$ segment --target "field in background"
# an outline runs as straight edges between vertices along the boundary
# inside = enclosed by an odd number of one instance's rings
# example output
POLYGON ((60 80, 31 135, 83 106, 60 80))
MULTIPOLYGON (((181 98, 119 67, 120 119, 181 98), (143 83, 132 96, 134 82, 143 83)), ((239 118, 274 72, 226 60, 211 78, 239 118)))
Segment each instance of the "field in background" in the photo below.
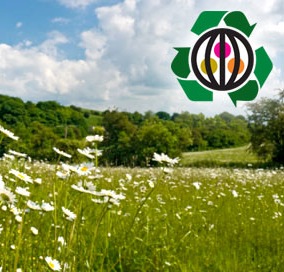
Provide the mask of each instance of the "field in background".
POLYGON ((207 166, 211 167, 211 166, 238 167, 245 167, 257 165, 260 165, 261 163, 256 156, 250 152, 248 146, 243 146, 243 147, 223 149, 205 151, 195 152, 191 152, 183 153, 181 164, 184 166, 207 166))

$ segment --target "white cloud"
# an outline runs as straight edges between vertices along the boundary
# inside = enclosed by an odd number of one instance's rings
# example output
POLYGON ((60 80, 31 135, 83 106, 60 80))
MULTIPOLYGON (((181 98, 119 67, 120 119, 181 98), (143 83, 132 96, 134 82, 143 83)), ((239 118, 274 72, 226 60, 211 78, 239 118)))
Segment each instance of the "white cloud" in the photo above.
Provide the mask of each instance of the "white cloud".
POLYGON ((71 21, 69 19, 62 17, 56 17, 52 19, 51 22, 54 23, 63 24, 67 24, 71 21))
POLYGON ((59 3, 69 8, 84 8, 91 4, 96 2, 96 0, 58 0, 59 3))
MULTIPOLYGON (((14 47, 4 44, 0 44, 0 90, 5 93, 31 99, 38 100, 46 98, 60 99, 66 103, 103 110, 114 106, 124 110, 153 111, 163 110, 171 112, 178 112, 186 110, 193 112, 201 112, 211 115, 225 110, 237 114, 244 112, 244 107, 235 108, 229 98, 221 93, 214 94, 214 102, 198 103, 189 101, 173 75, 170 66, 176 52, 173 47, 190 47, 197 36, 189 31, 202 10, 209 10, 213 7, 207 3, 190 0, 126 0, 115 5, 98 7, 95 11, 99 24, 81 33, 79 45, 86 55, 80 60, 65 59, 60 48, 69 42, 68 36, 56 31, 51 32, 46 41, 37 46, 24 42, 14 47)), ((258 0, 232 0, 228 1, 214 0, 214 10, 241 10, 248 16, 250 23, 258 22, 252 36, 256 45, 263 45, 275 60, 283 50, 284 33, 282 29, 284 20, 284 8, 281 0, 266 0, 260 5, 258 0)), ((260 95, 271 95, 270 89, 275 89, 284 83, 280 79, 283 74, 279 67, 275 67, 260 95)), ((96 1, 90 0, 60 0, 61 4, 74 8, 82 8, 96 1)), ((53 22, 60 23, 64 21, 58 18, 53 18, 53 22)))

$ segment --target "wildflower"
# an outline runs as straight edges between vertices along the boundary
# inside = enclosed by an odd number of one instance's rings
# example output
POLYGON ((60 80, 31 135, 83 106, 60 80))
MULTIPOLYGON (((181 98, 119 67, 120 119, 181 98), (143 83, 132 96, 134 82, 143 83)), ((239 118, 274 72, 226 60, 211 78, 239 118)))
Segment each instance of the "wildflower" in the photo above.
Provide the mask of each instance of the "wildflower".
POLYGON ((38 184, 42 184, 42 179, 41 178, 37 178, 33 180, 35 181, 34 182, 38 184))
POLYGON ((61 179, 66 179, 68 176, 69 178, 70 172, 64 172, 66 171, 62 172, 63 171, 57 171, 56 174, 57 177, 61 179))
POLYGON ((172 159, 167 155, 163 153, 161 155, 156 153, 154 153, 154 156, 152 160, 156 161, 160 163, 165 163, 169 165, 169 166, 173 166, 177 163, 179 162, 179 158, 176 158, 172 159))
POLYGON ((27 183, 33 183, 33 181, 31 177, 24 173, 16 170, 14 169, 12 169, 8 172, 10 173, 22 180, 26 182, 27 183))
POLYGON ((53 147, 53 150, 60 155, 64 156, 65 157, 70 158, 73 157, 69 154, 63 151, 62 151, 55 147, 53 147))
POLYGON ((200 189, 201 183, 199 182, 194 182, 192 183, 194 187, 198 190, 200 189))
POLYGON ((25 188, 21 187, 17 186, 19 187, 16 187, 15 192, 20 195, 29 197, 30 196, 30 192, 29 192, 27 187, 25 188))
POLYGON ((167 174, 172 174, 173 173, 173 169, 166 167, 164 167, 163 170, 164 173, 167 174))
POLYGON ((97 157, 101 156, 102 154, 102 150, 96 149, 94 150, 92 150, 92 154, 93 154, 97 157))
POLYGON ((5 186, 1 187, 1 183, 0 185, 0 201, 6 201, 12 204, 16 202, 17 200, 16 201, 16 196, 12 193, 10 189, 3 187, 5 186))
POLYGON ((15 250, 15 248, 16 248, 14 244, 13 244, 9 247, 13 250, 15 250))
POLYGON ((30 200, 27 201, 27 205, 30 209, 37 210, 41 210, 41 206, 38 204, 30 200))
POLYGON ((69 172, 67 173, 72 172, 76 172, 77 168, 74 166, 68 164, 62 163, 61 165, 64 171, 65 172, 69 172))
POLYGON ((15 216, 21 214, 21 212, 17 207, 12 204, 10 208, 10 210, 15 216))
POLYGON ((27 156, 27 154, 21 153, 10 149, 8 152, 9 153, 18 157, 21 157, 26 158, 27 156))
POLYGON ((75 214, 68 209, 67 209, 64 207, 62 207, 62 209, 63 213, 67 216, 66 219, 70 221, 71 221, 75 220, 77 216, 75 215, 77 214, 75 214))
POLYGON ((12 139, 17 141, 19 138, 19 137, 14 135, 14 133, 6 129, 2 126, 0 124, 0 132, 1 132, 7 136, 8 137, 12 139))
POLYGON ((45 260, 50 268, 54 271, 60 271, 61 269, 60 263, 55 259, 50 258, 52 257, 47 256, 46 258, 45 256, 45 260))
POLYGON ((154 188, 155 186, 154 182, 152 180, 148 180, 148 184, 150 188, 154 188))
POLYGON ((88 193, 90 192, 83 187, 84 186, 74 184, 70 186, 72 187, 71 188, 80 192, 87 193, 88 193))
POLYGON ((15 218, 15 220, 19 223, 23 222, 22 221, 22 217, 20 215, 16 215, 15 218))
POLYGON ((91 159, 94 159, 95 157, 95 156, 91 154, 94 150, 93 150, 89 148, 82 149, 84 150, 78 148, 77 151, 81 154, 91 159))
POLYGON ((278 218, 282 216, 282 213, 280 212, 274 212, 274 216, 271 218, 275 219, 278 218))
POLYGON ((238 193, 234 190, 232 190, 232 194, 234 197, 238 197, 238 193))
POLYGON ((65 240, 63 236, 59 236, 57 241, 63 246, 67 245, 66 244, 65 240))
POLYGON ((5 159, 7 159, 14 160, 15 158, 15 156, 8 154, 4 153, 3 155, 5 159))
POLYGON ((89 167, 85 165, 81 165, 76 169, 76 173, 81 176, 85 176, 90 174, 91 173, 91 169, 93 168, 89 168, 89 167))
POLYGON ((31 229, 31 231, 34 235, 38 235, 38 229, 37 229, 34 227, 29 228, 31 229))
POLYGON ((102 142, 103 140, 103 136, 98 135, 94 135, 94 137, 92 134, 91 136, 87 136, 86 139, 88 142, 102 142))
POLYGON ((45 212, 52 211, 54 210, 54 206, 51 205, 51 204, 44 202, 43 202, 41 206, 42 210, 47 211, 45 212))
POLYGON ((106 199, 103 200, 99 199, 93 199, 92 197, 91 201, 97 204, 103 204, 108 202, 108 199, 104 200, 106 199))

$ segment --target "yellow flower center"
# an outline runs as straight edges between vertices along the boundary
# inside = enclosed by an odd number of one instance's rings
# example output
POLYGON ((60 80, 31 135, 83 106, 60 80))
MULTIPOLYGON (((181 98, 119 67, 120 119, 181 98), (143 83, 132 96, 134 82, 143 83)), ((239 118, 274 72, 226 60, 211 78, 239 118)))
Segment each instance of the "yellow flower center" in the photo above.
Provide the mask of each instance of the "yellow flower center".
POLYGON ((55 266, 53 262, 49 262, 48 264, 52 270, 53 268, 54 270, 55 266))
POLYGON ((88 169, 89 168, 85 166, 81 168, 81 171, 87 171, 88 169))
POLYGON ((18 177, 21 179, 25 179, 25 177, 21 174, 19 172, 18 177))

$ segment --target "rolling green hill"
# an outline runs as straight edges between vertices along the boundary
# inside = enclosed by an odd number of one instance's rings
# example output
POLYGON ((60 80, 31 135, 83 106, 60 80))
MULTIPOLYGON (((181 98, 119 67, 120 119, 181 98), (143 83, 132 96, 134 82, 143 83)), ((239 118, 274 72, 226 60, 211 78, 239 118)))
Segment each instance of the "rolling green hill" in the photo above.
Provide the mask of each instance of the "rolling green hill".
POLYGON ((261 163, 256 156, 249 151, 249 146, 244 146, 242 147, 232 148, 212 150, 208 151, 192 152, 187 152, 183 153, 181 164, 184 166, 240 166, 244 167, 251 166, 261 163))

